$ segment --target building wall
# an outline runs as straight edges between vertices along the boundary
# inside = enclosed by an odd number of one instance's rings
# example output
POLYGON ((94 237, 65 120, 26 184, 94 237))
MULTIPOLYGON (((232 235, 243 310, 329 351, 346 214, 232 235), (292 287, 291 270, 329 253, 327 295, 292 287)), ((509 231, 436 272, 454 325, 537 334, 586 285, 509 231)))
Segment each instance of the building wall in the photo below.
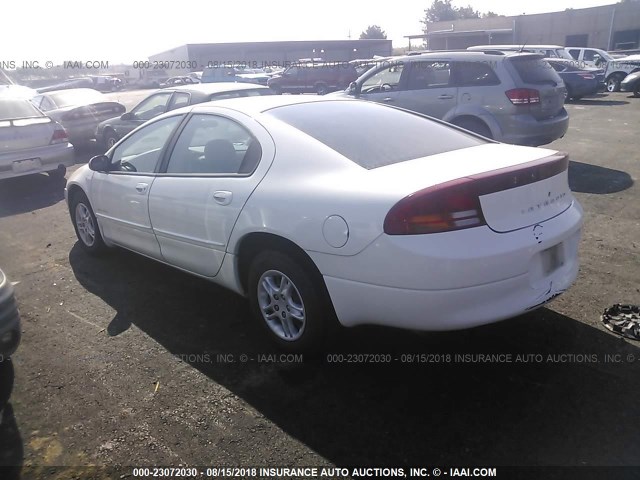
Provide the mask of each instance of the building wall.
POLYGON ((222 43, 202 44, 189 44, 148 57, 150 61, 177 62, 189 62, 189 65, 198 64, 190 70, 201 70, 207 66, 211 66, 224 64, 241 65, 259 68, 268 65, 278 66, 294 62, 302 58, 322 58, 327 61, 337 61, 350 60, 358 58, 371 58, 375 55, 388 56, 392 54, 392 40, 335 40, 333 41, 305 41, 271 42, 222 43))
POLYGON ((569 9, 564 11, 539 14, 479 19, 469 19, 431 23, 427 24, 427 45, 429 49, 460 48, 481 44, 515 43, 520 44, 550 44, 565 45, 570 42, 583 44, 574 45, 612 50, 622 42, 635 43, 635 48, 640 47, 640 1, 629 2, 582 9, 569 9), (512 29, 512 34, 493 34, 491 40, 485 30, 512 29))

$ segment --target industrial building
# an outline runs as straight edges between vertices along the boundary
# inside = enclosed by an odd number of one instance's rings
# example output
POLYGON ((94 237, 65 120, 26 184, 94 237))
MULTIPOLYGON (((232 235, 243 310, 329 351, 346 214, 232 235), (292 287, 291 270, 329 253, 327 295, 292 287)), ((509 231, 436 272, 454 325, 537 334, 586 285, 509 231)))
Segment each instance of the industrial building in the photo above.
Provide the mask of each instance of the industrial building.
POLYGON ((320 58, 325 61, 345 61, 362 58, 371 58, 375 55, 388 56, 392 54, 392 40, 372 39, 363 40, 339 40, 250 42, 234 43, 189 44, 180 46, 168 51, 149 56, 149 62, 164 62, 172 66, 172 70, 185 68, 189 70, 201 70, 205 67, 227 64, 257 68, 268 66, 284 66, 305 58, 320 58))
POLYGON ((427 23, 424 34, 406 36, 414 49, 417 43, 425 42, 429 50, 454 49, 463 49, 473 45, 490 44, 549 44, 566 46, 599 48, 607 51, 622 50, 632 50, 640 48, 640 1, 632 0, 621 3, 581 9, 568 9, 564 11, 538 14, 514 16, 502 16, 474 19, 464 19, 431 23, 427 23))

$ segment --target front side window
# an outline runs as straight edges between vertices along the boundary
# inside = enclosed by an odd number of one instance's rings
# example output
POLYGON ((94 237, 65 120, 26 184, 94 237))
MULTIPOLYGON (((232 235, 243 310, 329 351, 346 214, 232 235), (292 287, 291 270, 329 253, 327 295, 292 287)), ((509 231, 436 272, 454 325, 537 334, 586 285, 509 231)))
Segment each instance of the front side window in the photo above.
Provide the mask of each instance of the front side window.
POLYGON ((113 154, 111 161, 111 171, 131 172, 140 173, 153 173, 155 169, 163 149, 174 131, 182 119, 184 115, 176 115, 152 123, 133 134, 117 147, 113 154))
POLYGON ((449 86, 450 75, 451 71, 449 62, 443 61, 430 61, 426 62, 412 62, 408 83, 408 90, 414 90, 432 88, 440 88, 449 86))
POLYGON ((383 69, 378 71, 365 80, 361 86, 361 93, 365 94, 370 93, 378 93, 386 91, 391 91, 399 89, 404 64, 399 62, 394 62, 386 65, 383 69))
POLYGON ((146 121, 151 119, 163 113, 167 110, 167 106, 172 94, 168 92, 153 95, 143 101, 131 112, 134 119, 146 121))
POLYGON ((254 171, 261 157, 261 148, 259 143, 248 130, 233 120, 221 116, 205 114, 197 114, 192 116, 180 135, 172 152, 167 167, 167 173, 182 174, 248 174, 254 171))

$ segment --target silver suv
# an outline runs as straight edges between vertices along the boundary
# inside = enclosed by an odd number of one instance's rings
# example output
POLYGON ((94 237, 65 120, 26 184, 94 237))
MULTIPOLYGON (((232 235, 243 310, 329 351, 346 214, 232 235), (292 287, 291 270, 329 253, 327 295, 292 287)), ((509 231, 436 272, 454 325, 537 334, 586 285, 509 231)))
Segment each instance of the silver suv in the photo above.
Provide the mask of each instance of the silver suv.
POLYGON ((501 142, 535 146, 549 143, 563 136, 568 128, 569 116, 564 107, 565 86, 562 80, 540 54, 493 52, 434 52, 413 56, 398 57, 383 61, 363 74, 345 91, 333 95, 349 96, 392 105, 435 117, 501 142))

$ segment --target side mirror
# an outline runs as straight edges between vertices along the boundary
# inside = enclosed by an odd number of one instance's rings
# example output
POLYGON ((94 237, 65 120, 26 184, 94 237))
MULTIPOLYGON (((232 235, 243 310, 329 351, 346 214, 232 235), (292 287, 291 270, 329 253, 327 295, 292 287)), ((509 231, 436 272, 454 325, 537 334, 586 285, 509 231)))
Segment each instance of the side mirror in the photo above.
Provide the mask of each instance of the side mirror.
POLYGON ((133 116, 131 112, 126 112, 121 115, 120 119, 125 121, 132 120, 133 118, 133 116))
POLYGON ((109 158, 105 155, 97 155, 90 159, 88 165, 90 170, 98 172, 107 172, 110 170, 111 162, 109 158))
POLYGON ((348 93, 355 96, 358 96, 359 94, 358 84, 354 81, 350 83, 348 89, 348 93))

